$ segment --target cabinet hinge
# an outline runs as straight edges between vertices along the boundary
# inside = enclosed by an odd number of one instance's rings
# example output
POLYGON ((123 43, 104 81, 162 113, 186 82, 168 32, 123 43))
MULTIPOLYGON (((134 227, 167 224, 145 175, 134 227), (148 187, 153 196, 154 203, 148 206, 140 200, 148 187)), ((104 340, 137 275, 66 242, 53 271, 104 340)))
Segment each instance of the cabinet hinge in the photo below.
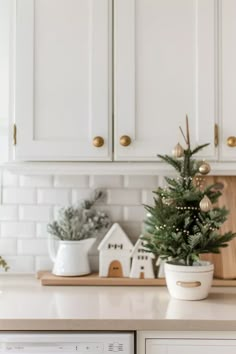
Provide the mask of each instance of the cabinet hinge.
POLYGON ((13 145, 16 145, 17 143, 17 128, 15 123, 13 126, 13 145))
POLYGON ((219 143, 219 129, 218 124, 215 124, 214 129, 214 143, 215 147, 217 147, 219 143))

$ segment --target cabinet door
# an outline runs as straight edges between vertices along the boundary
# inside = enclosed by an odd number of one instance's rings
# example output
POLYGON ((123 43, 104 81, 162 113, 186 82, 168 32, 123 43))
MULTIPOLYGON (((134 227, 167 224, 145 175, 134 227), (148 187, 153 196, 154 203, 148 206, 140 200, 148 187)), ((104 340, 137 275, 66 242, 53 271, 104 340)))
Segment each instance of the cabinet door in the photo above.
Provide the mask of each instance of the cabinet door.
POLYGON ((183 139, 179 131, 179 124, 185 129, 185 115, 188 114, 190 123, 192 145, 206 143, 211 143, 210 147, 204 150, 204 154, 209 158, 213 158, 215 154, 214 137, 214 125, 216 116, 215 95, 216 90, 215 81, 216 21, 216 1, 212 0, 115 0, 115 63, 114 68, 115 88, 115 160, 156 160, 156 153, 169 153, 179 140, 184 145, 183 139), (123 134, 129 136, 132 141, 130 145, 125 147, 120 144, 120 138, 123 134))
POLYGON ((146 344, 146 354, 197 354, 201 353, 206 354, 235 354, 236 350, 236 340, 202 340, 172 339, 147 339, 146 344))
POLYGON ((236 35, 236 23, 235 19, 236 15, 236 0, 223 0, 219 2, 220 4, 219 14, 220 26, 220 43, 219 47, 220 51, 220 104, 220 130, 221 134, 220 157, 221 160, 236 160, 236 147, 227 146, 227 139, 231 136, 236 136, 236 100, 235 96, 236 88, 236 72, 235 68, 236 58, 236 47, 235 43, 236 35))
POLYGON ((110 77, 110 0, 16 0, 16 51, 15 96, 15 120, 17 128, 17 144, 15 150, 15 159, 20 160, 111 160, 111 118, 109 93, 110 77), (93 138, 100 135, 104 140, 104 145, 100 147, 93 146, 93 138))

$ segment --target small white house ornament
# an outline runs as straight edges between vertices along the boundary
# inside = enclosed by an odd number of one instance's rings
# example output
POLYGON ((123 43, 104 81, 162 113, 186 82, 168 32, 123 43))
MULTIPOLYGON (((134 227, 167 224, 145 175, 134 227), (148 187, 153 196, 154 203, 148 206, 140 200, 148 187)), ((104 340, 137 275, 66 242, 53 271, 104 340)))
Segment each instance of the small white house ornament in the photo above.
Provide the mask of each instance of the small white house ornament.
POLYGON ((114 223, 101 242, 98 247, 99 253, 99 277, 129 277, 130 269, 130 259, 131 253, 133 249, 133 245, 128 237, 118 223, 114 223))
POLYGON ((140 279, 149 278, 155 278, 153 267, 153 263, 152 259, 156 258, 155 257, 152 253, 146 251, 144 246, 145 242, 144 240, 138 239, 135 245, 131 254, 132 259, 132 264, 130 274, 130 278, 142 278, 140 279))

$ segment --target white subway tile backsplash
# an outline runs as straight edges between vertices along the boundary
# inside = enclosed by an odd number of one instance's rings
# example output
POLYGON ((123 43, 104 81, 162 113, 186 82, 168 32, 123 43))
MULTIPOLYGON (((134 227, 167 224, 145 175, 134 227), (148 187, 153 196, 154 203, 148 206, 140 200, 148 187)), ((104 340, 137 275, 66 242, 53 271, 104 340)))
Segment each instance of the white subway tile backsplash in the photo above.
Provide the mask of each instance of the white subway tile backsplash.
POLYGON ((48 236, 47 228, 48 224, 49 223, 37 223, 36 226, 36 236, 40 238, 47 238, 48 236))
POLYGON ((128 188, 156 188, 158 184, 158 178, 155 176, 141 176, 134 175, 130 176, 125 176, 124 179, 124 186, 128 188))
POLYGON ((17 239, 14 239, 0 238, 0 253, 2 256, 9 255, 16 255, 17 253, 17 239))
POLYGON ((115 189, 109 189, 107 192, 107 203, 109 204, 120 205, 139 205, 141 201, 141 194, 140 190, 136 189, 135 190, 115 189))
POLYGON ((50 256, 36 256, 36 260, 35 269, 36 267, 35 271, 46 270, 52 270, 53 264, 49 257, 50 256))
POLYGON ((1 168, 0 171, 0 204, 2 204, 2 200, 3 188, 2 189, 3 181, 3 176, 1 168))
POLYGON ((3 203, 6 204, 35 204, 36 202, 36 191, 35 189, 17 188, 5 188, 3 191, 3 203))
POLYGON ((64 205, 68 205, 71 201, 70 195, 70 191, 67 189, 42 189, 38 189, 37 196, 37 200, 39 204, 45 204, 43 205, 52 204, 56 204, 64 206, 64 205))
POLYGON ((29 238, 33 238, 35 235, 35 223, 31 222, 1 222, 0 224, 1 232, 1 236, 4 237, 16 237, 25 238, 23 237, 29 238))
POLYGON ((77 204, 81 202, 82 200, 86 199, 90 199, 91 196, 93 191, 90 189, 73 189, 72 192, 72 202, 73 204, 77 204))
POLYGON ((53 211, 53 220, 56 220, 58 218, 60 210, 64 208, 61 206, 54 206, 53 211))
POLYGON ((130 239, 134 244, 140 235, 142 231, 143 227, 141 222, 127 221, 123 221, 119 222, 120 225, 127 234, 130 239))
POLYGON ((89 186, 89 176, 55 176, 54 181, 54 186, 57 187, 73 187, 84 188, 88 188, 89 186))
MULTIPOLYGON (((35 271, 35 257, 33 256, 22 256, 16 255, 18 256, 4 256, 4 259, 7 261, 8 265, 10 268, 8 271, 8 273, 34 273, 35 271)), ((5 273, 5 271, 1 268, 0 267, 0 272, 3 273, 5 273)))
POLYGON ((46 206, 20 206, 19 209, 19 216, 20 220, 29 221, 36 221, 34 222, 41 221, 49 221, 52 217, 52 207, 46 206))
POLYGON ((146 213, 144 207, 142 206, 125 206, 124 209, 124 220, 129 221, 135 221, 142 222, 145 217, 146 213))
POLYGON ((148 189, 142 191, 142 203, 145 204, 150 205, 154 205, 154 200, 153 198, 155 197, 155 193, 154 195, 153 190, 146 190, 148 189))
POLYGON ((93 175, 95 176, 90 176, 90 187, 93 188, 119 188, 123 187, 123 176, 111 176, 93 175))
POLYGON ((13 187, 18 185, 19 177, 19 176, 10 172, 6 170, 4 170, 3 173, 3 177, 2 182, 4 187, 5 187, 9 186, 8 187, 12 186, 13 187))
POLYGON ((21 255, 48 255, 47 240, 41 239, 19 239, 17 242, 17 246, 18 254, 21 255))
POLYGON ((27 187, 51 187, 53 184, 53 177, 51 176, 20 176, 20 186, 27 187))
POLYGON ((162 181, 155 176, 131 176, 83 175, 76 176, 61 175, 51 176, 45 175, 19 176, 3 170, 2 177, 2 204, 0 204, 0 252, 8 262, 11 273, 32 273, 41 269, 51 269, 52 263, 48 257, 47 240, 48 236, 47 223, 57 218, 58 210, 71 204, 79 204, 82 200, 90 198, 97 187, 105 191, 106 197, 97 204, 97 208, 106 212, 113 222, 118 222, 134 243, 140 235, 143 229, 143 222, 146 212, 142 204, 152 204, 153 192, 162 181))
POLYGON ((1 221, 10 220, 17 220, 18 218, 18 207, 16 206, 0 205, 0 219, 1 221))

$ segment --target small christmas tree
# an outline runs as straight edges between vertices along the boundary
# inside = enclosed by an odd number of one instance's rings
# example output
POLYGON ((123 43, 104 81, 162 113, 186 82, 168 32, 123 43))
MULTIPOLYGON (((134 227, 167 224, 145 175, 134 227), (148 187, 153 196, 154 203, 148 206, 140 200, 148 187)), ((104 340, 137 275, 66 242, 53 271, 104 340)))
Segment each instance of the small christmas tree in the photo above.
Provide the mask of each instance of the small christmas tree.
POLYGON ((229 232, 222 235, 219 234, 219 228, 227 219, 228 211, 225 207, 219 208, 212 205, 217 201, 221 194, 222 185, 218 183, 203 187, 204 178, 201 176, 197 177, 198 174, 204 175, 210 172, 210 165, 202 161, 198 161, 193 158, 194 155, 209 144, 199 145, 191 151, 188 123, 188 119, 186 116, 186 137, 180 127, 180 129, 188 148, 183 149, 181 145, 177 144, 173 151, 173 157, 166 155, 157 155, 164 161, 175 168, 179 176, 175 178, 164 177, 168 186, 163 188, 159 187, 154 193, 154 206, 144 205, 148 213, 145 221, 146 229, 148 235, 143 238, 147 241, 146 249, 163 259, 190 266, 199 259, 199 255, 205 253, 219 253, 220 247, 227 247, 227 242, 234 238, 236 234, 229 232))

